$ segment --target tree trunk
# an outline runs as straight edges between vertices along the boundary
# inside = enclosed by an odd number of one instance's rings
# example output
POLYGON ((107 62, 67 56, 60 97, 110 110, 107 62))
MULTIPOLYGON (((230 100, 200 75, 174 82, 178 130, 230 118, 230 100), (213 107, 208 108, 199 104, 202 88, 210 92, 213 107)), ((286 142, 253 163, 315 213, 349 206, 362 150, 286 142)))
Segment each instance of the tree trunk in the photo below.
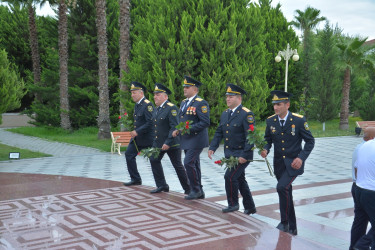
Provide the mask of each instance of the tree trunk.
POLYGON ((59 60, 60 68, 59 66, 60 86, 60 116, 61 120, 60 124, 63 129, 69 130, 71 129, 71 125, 69 113, 70 109, 69 105, 68 82, 68 41, 67 18, 67 6, 64 0, 60 0, 59 7, 59 18, 58 31, 59 39, 58 37, 59 43, 59 60))
MULTIPOLYGON (((119 51, 120 57, 119 61, 120 71, 120 75, 119 86, 120 92, 128 91, 128 87, 125 83, 123 79, 124 73, 128 73, 128 67, 127 63, 129 59, 130 55, 130 11, 131 5, 130 0, 119 0, 120 13, 119 18, 119 29, 120 33, 119 42, 119 51)), ((123 103, 120 98, 120 114, 124 114, 126 111, 123 103)), ((121 130, 123 131, 124 129, 122 126, 121 130)))
MULTIPOLYGON (((34 79, 34 83, 35 85, 39 85, 41 78, 40 58, 38 42, 38 36, 35 17, 35 11, 34 7, 31 3, 28 8, 29 22, 29 35, 31 51, 32 61, 34 79)), ((41 102, 39 94, 35 93, 35 99, 41 102)))
POLYGON ((342 96, 341 106, 340 115, 340 124, 339 126, 340 130, 348 130, 349 128, 348 117, 349 119, 349 103, 350 83, 351 85, 350 78, 350 69, 348 66, 345 70, 344 83, 343 81, 342 96))
POLYGON ((96 0, 96 7, 97 15, 96 24, 97 28, 98 44, 99 76, 99 115, 97 120, 99 129, 98 135, 98 139, 106 139, 110 138, 110 131, 109 104, 108 76, 108 62, 107 47, 107 43, 106 24, 107 26, 106 17, 106 0, 96 0))

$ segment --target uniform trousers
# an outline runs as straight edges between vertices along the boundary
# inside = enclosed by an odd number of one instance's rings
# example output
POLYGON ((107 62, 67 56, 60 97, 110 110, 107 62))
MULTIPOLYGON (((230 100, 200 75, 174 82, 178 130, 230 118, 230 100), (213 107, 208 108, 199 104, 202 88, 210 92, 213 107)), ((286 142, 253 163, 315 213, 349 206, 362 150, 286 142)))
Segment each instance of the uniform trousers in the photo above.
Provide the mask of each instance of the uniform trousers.
POLYGON ((181 160, 181 149, 179 148, 172 148, 166 151, 161 151, 158 157, 159 158, 156 158, 150 157, 150 161, 155 182, 157 187, 161 187, 166 185, 167 184, 165 178, 163 168, 161 162, 162 158, 164 157, 165 153, 167 153, 179 179, 181 185, 185 192, 189 192, 190 190, 189 184, 186 172, 181 160))
POLYGON ((355 192, 355 208, 354 210, 355 214, 355 218, 357 217, 359 221, 370 221, 372 228, 367 234, 362 236, 355 244, 354 248, 359 249, 369 249, 370 243, 373 250, 375 246, 375 232, 373 229, 375 226, 375 191, 364 189, 356 185, 355 192))
POLYGON ((284 224, 289 224, 289 229, 292 230, 297 229, 296 223, 296 219, 293 200, 292 189, 292 184, 294 180, 295 180, 297 176, 290 176, 287 171, 284 163, 275 166, 275 175, 277 179, 278 183, 276 188, 278 193, 279 198, 279 202, 281 221, 284 224))
POLYGON ((225 175, 224 174, 226 194, 227 196, 228 206, 235 206, 239 204, 238 199, 238 190, 243 198, 243 204, 245 209, 255 209, 255 204, 247 182, 245 176, 245 170, 249 163, 247 162, 243 164, 238 164, 237 166, 230 169, 231 170, 227 169, 225 175))
POLYGON ((353 249, 354 246, 359 239, 363 236, 362 242, 361 245, 365 246, 365 245, 369 246, 371 243, 371 236, 374 232, 374 227, 371 227, 371 228, 368 234, 366 234, 368 222, 369 221, 367 216, 361 215, 363 216, 357 216, 357 211, 355 210, 359 208, 356 206, 356 202, 355 193, 357 187, 355 182, 354 181, 352 187, 351 192, 353 197, 354 205, 354 214, 355 214, 353 222, 351 229, 351 238, 350 245, 349 249, 353 249))
POLYGON ((125 153, 126 163, 127 163, 127 167, 130 177, 132 181, 139 182, 141 181, 141 177, 139 173, 137 168, 136 157, 140 151, 143 149, 150 147, 151 146, 141 146, 137 145, 137 148, 134 144, 134 141, 132 140, 130 144, 129 144, 125 153), (137 150, 138 147, 139 152, 137 150))
POLYGON ((190 184, 191 191, 197 193, 200 191, 202 192, 201 177, 200 156, 200 155, 203 150, 204 149, 188 149, 184 150, 185 153, 184 164, 186 171, 190 184))

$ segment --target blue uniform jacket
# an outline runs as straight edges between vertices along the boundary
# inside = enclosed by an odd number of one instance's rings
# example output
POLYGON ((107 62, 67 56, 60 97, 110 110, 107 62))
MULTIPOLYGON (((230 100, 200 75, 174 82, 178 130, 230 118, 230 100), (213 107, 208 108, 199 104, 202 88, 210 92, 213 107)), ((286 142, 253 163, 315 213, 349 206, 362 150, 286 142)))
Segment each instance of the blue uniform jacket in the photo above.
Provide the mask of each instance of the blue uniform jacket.
POLYGON ((178 108, 171 102, 167 101, 162 107, 158 113, 156 108, 155 108, 152 116, 154 136, 153 147, 161 148, 163 144, 165 144, 171 147, 179 147, 179 137, 173 137, 172 134, 178 124, 178 108))
MULTIPOLYGON (((194 122, 190 126, 190 134, 181 135, 181 147, 183 150, 188 149, 200 149, 208 146, 209 141, 208 136, 208 128, 210 124, 210 120, 209 116, 210 112, 208 102, 197 96, 189 103, 189 106, 182 111, 181 108, 179 112, 180 122, 185 122, 189 120, 194 122)), ((182 108, 189 99, 184 99, 181 103, 180 107, 182 108)))
POLYGON ((222 139, 224 139, 224 153, 226 158, 229 158, 231 156, 238 157, 242 157, 248 160, 253 160, 253 153, 252 149, 254 146, 253 144, 249 144, 246 138, 248 133, 249 125, 254 123, 254 114, 248 109, 240 105, 231 116, 228 121, 228 115, 229 109, 224 111, 221 116, 219 125, 216 130, 214 137, 210 144, 209 150, 216 151, 222 139))
POLYGON ((152 125, 152 113, 154 109, 153 104, 148 100, 144 98, 140 103, 135 105, 134 110, 133 119, 134 117, 134 129, 137 133, 139 135, 135 137, 137 145, 147 147, 152 145, 153 134, 152 125))
POLYGON ((265 134, 265 140, 268 142, 265 148, 268 152, 274 143, 274 163, 275 173, 282 162, 284 162, 287 170, 290 176, 295 176, 303 174, 305 162, 314 147, 315 140, 310 131, 305 118, 301 115, 290 112, 283 128, 282 129, 277 115, 270 116, 266 121, 267 124, 265 134), (291 162, 298 156, 303 162, 301 168, 297 170, 291 167, 291 162), (306 141, 304 146, 302 149, 302 140, 306 141))

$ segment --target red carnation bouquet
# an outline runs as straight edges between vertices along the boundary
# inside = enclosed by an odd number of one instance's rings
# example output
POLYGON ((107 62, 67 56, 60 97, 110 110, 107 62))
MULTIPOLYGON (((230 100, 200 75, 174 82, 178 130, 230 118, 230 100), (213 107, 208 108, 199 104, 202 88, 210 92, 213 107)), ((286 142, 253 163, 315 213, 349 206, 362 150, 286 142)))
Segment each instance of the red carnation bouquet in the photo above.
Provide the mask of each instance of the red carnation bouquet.
POLYGON ((192 125, 193 121, 189 120, 185 122, 181 122, 176 126, 176 130, 177 129, 180 131, 181 135, 188 134, 190 134, 191 123, 192 125))
POLYGON ((228 168, 230 171, 233 167, 234 169, 239 163, 239 161, 237 157, 231 156, 228 158, 222 158, 219 160, 214 162, 214 163, 219 165, 222 166, 225 164, 225 165, 224 169, 228 168))
MULTIPOLYGON (((249 144, 254 144, 254 146, 252 149, 253 151, 256 147, 258 149, 258 153, 261 154, 261 153, 264 149, 264 148, 267 143, 264 139, 264 134, 258 133, 256 130, 256 129, 253 124, 250 124, 249 126, 247 138, 249 144)), ((272 167, 269 162, 267 158, 265 158, 265 161, 267 165, 270 175, 273 176, 273 171, 272 167)))
POLYGON ((119 123, 121 127, 124 127, 125 131, 131 131, 135 128, 133 126, 133 122, 129 117, 129 116, 127 112, 125 112, 121 117, 121 115, 117 118, 119 118, 119 123))

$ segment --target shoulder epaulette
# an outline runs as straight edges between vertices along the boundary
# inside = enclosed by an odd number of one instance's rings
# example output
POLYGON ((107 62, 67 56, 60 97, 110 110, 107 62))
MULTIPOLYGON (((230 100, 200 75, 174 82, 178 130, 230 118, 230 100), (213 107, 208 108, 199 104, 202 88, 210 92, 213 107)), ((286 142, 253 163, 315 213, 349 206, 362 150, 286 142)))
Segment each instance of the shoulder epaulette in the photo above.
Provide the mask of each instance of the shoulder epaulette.
POLYGON ((271 118, 277 114, 272 114, 274 115, 269 116, 267 119, 271 118))
POLYGON ((251 112, 251 110, 247 109, 249 108, 243 107, 242 108, 243 110, 247 112, 251 112))
POLYGON ((291 114, 297 117, 302 118, 303 118, 303 115, 297 114, 298 113, 293 113, 291 114))
POLYGON ((195 100, 199 102, 203 100, 202 98, 196 98, 195 100))
POLYGON ((148 104, 149 103, 151 102, 149 100, 145 99, 144 102, 148 104))
POLYGON ((170 102, 168 102, 167 105, 172 106, 174 106, 174 104, 170 102))

